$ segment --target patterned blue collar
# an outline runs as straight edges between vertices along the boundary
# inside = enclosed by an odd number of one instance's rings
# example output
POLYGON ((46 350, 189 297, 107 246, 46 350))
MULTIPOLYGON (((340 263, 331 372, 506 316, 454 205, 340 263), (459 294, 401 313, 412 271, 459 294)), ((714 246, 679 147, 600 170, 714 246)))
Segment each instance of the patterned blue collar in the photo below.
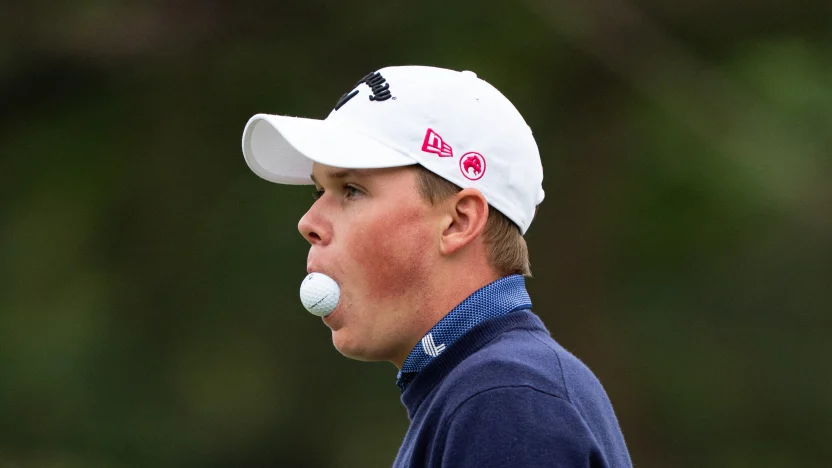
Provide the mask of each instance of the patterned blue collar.
POLYGON ((515 274, 496 280, 473 293, 438 322, 421 340, 408 355, 397 377, 397 384, 403 392, 409 382, 437 356, 461 337, 469 330, 483 321, 504 315, 517 310, 531 309, 531 300, 525 288, 525 278, 515 274))

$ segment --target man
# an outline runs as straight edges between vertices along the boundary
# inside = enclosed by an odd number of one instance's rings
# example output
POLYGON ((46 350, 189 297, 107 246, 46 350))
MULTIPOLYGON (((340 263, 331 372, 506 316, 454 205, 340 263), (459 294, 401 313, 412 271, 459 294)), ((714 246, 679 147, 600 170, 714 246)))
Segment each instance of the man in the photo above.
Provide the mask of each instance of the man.
POLYGON ((555 342, 533 311, 523 278, 531 275, 524 235, 543 197, 541 163, 532 132, 516 109, 499 91, 472 73, 425 67, 389 67, 370 74, 340 98, 327 119, 318 120, 259 114, 250 119, 243 134, 243 154, 254 173, 276 183, 316 185, 316 201, 299 222, 299 231, 310 244, 307 271, 323 273, 336 281, 342 291, 336 308, 322 320, 331 329, 334 346, 344 355, 359 360, 392 362, 399 370, 397 381, 411 424, 395 461, 395 467, 625 467, 632 466, 620 428, 604 389, 589 369, 555 342))

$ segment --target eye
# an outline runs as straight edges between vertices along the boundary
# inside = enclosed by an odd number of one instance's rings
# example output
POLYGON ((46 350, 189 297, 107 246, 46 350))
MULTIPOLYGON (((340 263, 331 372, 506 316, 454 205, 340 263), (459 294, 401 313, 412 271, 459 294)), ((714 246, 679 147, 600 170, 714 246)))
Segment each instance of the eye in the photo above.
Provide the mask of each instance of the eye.
POLYGON ((324 193, 324 190, 321 188, 316 188, 316 189, 313 193, 313 199, 316 201, 322 197, 324 193))
POLYGON ((347 184, 348 185, 344 185, 344 190, 345 198, 354 198, 358 196, 363 195, 363 192, 355 186, 347 184))

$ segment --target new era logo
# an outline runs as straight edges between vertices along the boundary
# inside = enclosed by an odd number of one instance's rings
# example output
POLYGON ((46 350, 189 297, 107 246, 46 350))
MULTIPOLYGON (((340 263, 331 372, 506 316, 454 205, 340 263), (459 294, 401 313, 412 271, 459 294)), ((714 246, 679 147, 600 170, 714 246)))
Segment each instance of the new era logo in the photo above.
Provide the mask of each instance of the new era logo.
POLYGON ((451 146, 444 142, 440 135, 439 135, 432 129, 428 128, 423 142, 422 151, 439 155, 441 157, 452 157, 453 154, 451 146))
POLYGON ((424 352, 429 355, 433 357, 437 357, 445 348, 445 344, 436 345, 433 337, 431 332, 422 338, 421 342, 424 352))

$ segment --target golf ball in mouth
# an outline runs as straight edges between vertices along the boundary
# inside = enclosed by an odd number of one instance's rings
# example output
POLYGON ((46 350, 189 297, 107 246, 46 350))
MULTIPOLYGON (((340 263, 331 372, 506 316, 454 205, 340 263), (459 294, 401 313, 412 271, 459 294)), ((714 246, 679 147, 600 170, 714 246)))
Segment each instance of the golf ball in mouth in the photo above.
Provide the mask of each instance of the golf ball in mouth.
POLYGON ((314 272, 307 275, 303 281, 300 288, 300 296, 303 306, 311 313, 317 316, 324 317, 330 314, 336 307, 339 301, 340 295, 340 288, 336 282, 331 278, 321 273, 314 272))

